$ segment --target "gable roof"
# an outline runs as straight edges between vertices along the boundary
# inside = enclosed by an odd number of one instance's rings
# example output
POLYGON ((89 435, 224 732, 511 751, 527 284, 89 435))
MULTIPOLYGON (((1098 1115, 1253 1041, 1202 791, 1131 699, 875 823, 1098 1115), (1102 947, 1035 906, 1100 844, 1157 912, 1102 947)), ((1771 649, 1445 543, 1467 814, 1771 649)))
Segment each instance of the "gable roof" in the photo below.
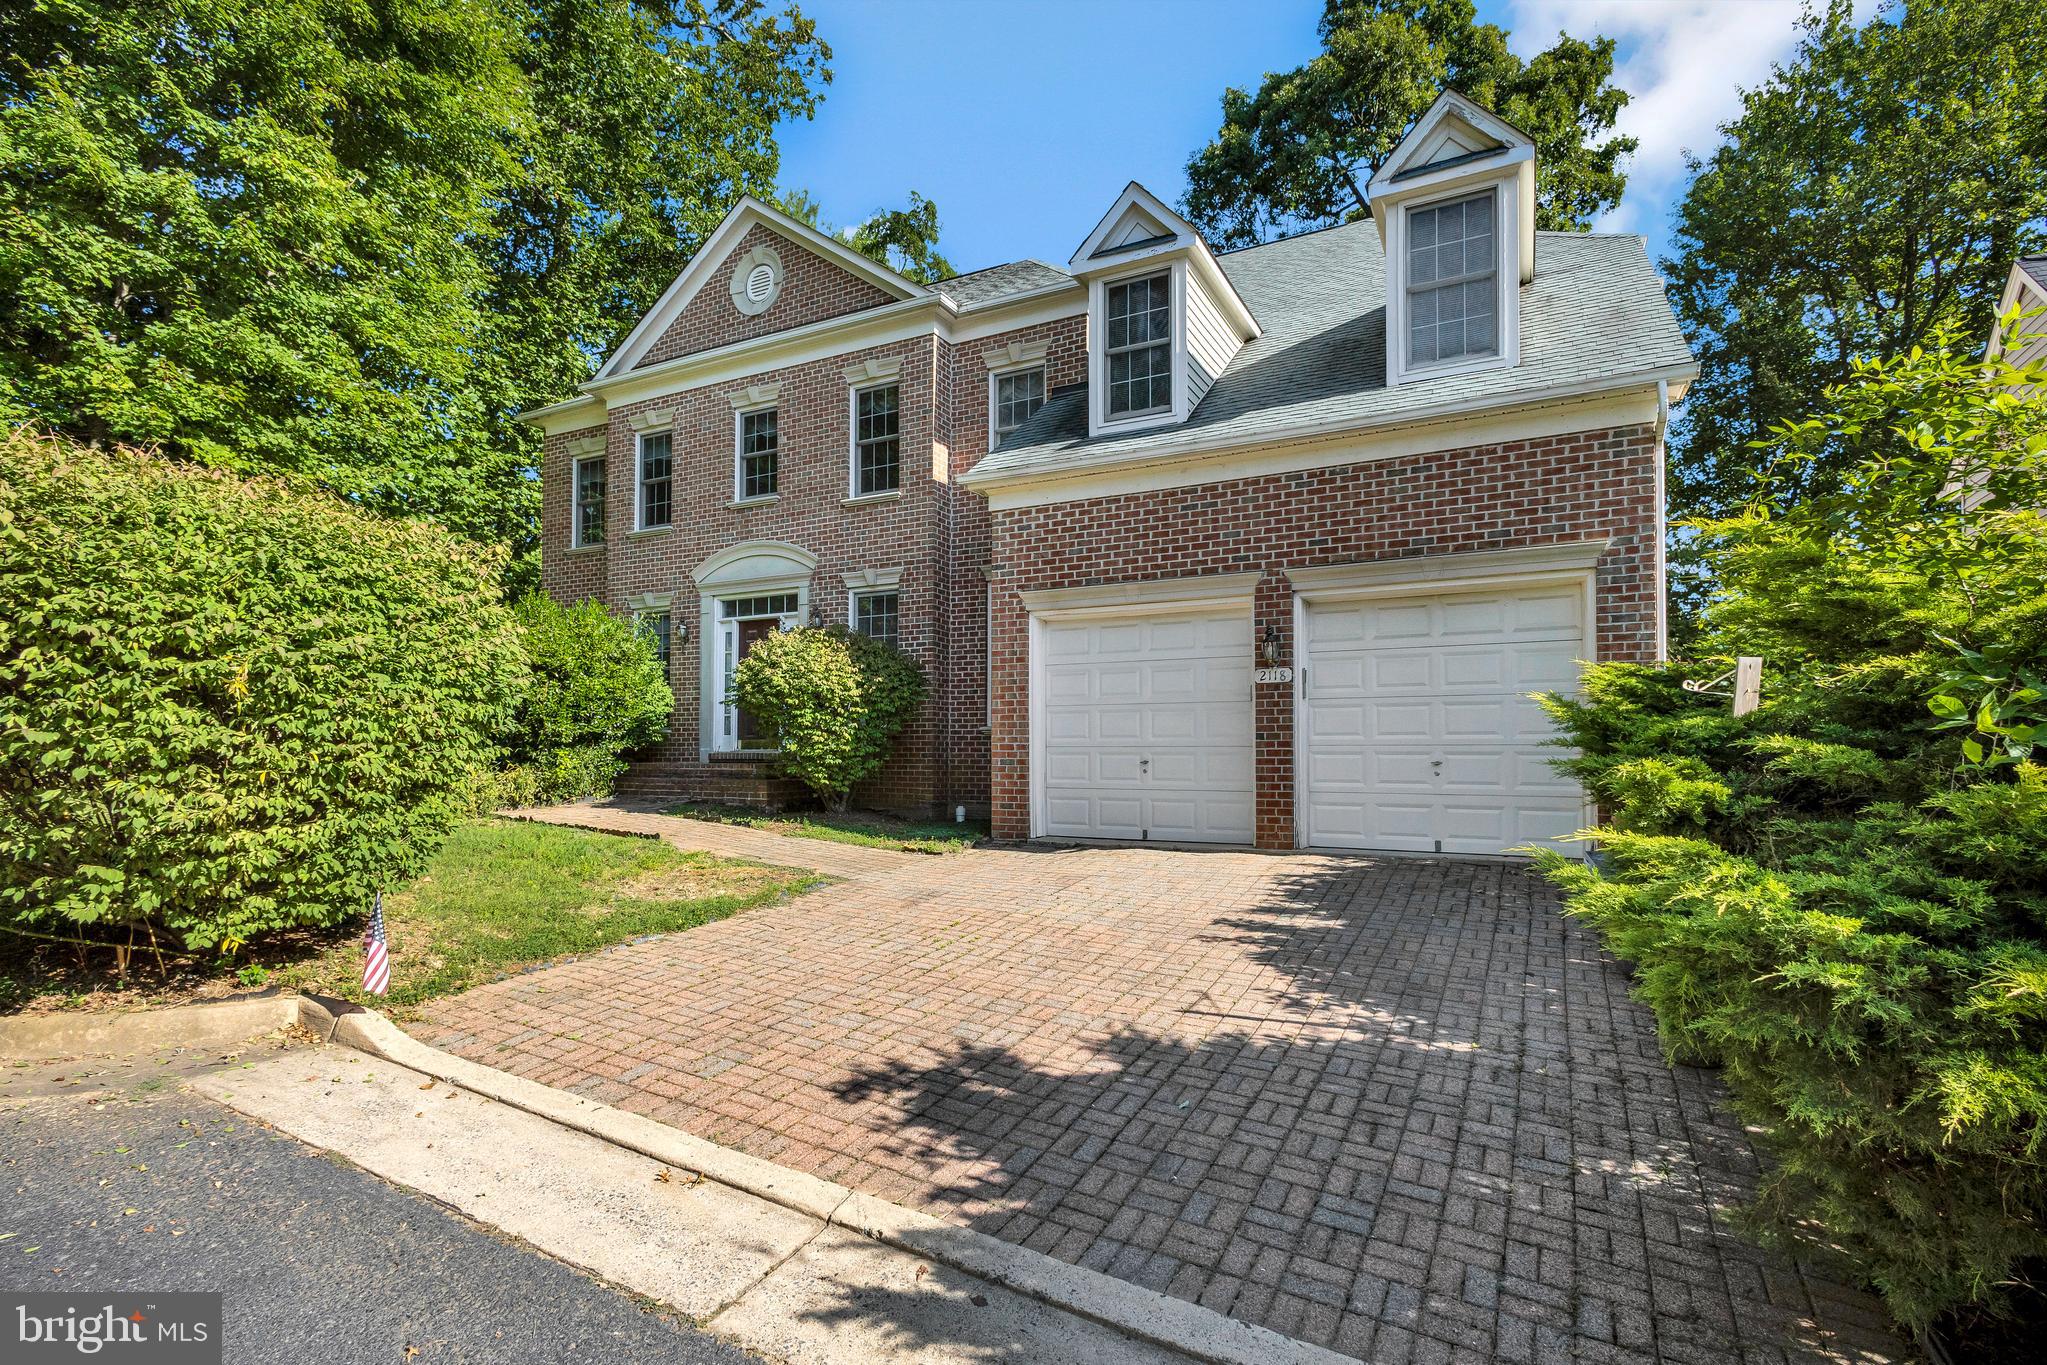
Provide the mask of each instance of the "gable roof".
POLYGON ((930 289, 951 299, 962 309, 982 306, 1016 295, 1073 284, 1072 278, 1059 268, 1034 259, 1025 259, 961 274, 931 284, 930 289))
POLYGON ((1504 406, 1663 380, 1687 381, 1698 371, 1638 235, 1538 233, 1542 270, 1521 292, 1522 351, 1520 364, 1387 387, 1383 249, 1371 222, 1362 221, 1223 255, 1218 263, 1264 324, 1264 335, 1247 343, 1211 385, 1184 425, 1088 438, 1085 384, 1063 390, 961 479, 968 485, 1161 460, 1192 450, 1228 449, 1331 431, 1391 426, 1467 406, 1504 406))
POLYGON ((2018 259, 2017 266, 2038 288, 2043 296, 2047 296, 2047 254, 2022 257, 2018 259))
POLYGON ((1457 91, 1446 89, 1412 126, 1367 186, 1367 200, 1390 189, 1394 184, 1428 174, 1499 157, 1503 160, 1532 158, 1534 143, 1528 134, 1457 91))
POLYGON ((631 370, 717 271, 753 225, 762 225, 889 293, 898 301, 928 294, 930 290, 860 253, 840 241, 747 194, 741 197, 659 298, 591 378, 593 383, 631 370))

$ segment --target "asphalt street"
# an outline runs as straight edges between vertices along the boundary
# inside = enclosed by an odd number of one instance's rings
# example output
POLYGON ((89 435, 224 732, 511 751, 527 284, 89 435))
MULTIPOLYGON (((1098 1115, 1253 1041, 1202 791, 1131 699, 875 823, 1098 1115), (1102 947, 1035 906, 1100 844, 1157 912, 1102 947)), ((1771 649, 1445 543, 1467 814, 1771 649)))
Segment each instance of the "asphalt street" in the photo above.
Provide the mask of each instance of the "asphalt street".
POLYGON ((71 1086, 57 1062, 0 1091, 0 1289, 45 1291, 222 1291, 226 1361, 262 1365, 301 1360, 326 1365, 435 1365, 439 1362, 684 1362, 708 1365, 758 1365, 761 1359, 702 1333, 657 1305, 637 1299, 179 1087, 172 1073, 115 1075, 101 1091, 71 1086))

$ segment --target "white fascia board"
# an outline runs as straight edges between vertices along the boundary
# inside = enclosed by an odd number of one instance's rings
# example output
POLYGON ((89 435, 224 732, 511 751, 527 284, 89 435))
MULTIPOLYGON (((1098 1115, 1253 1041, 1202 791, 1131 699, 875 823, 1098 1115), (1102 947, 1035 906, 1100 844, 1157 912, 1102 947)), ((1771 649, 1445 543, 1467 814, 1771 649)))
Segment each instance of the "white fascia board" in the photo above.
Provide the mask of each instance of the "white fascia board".
POLYGON ((1446 89, 1406 134, 1366 187, 1368 199, 1391 188, 1393 181, 1450 117, 1455 117, 1501 145, 1503 151, 1526 150, 1532 157, 1534 144, 1526 134, 1456 91, 1446 89))
POLYGON ((1089 262, 1115 224, 1133 207, 1156 220, 1173 234, 1175 245, 1184 245, 1187 240, 1199 240, 1198 234, 1184 217, 1139 183, 1132 179, 1068 261, 1069 274, 1079 276, 1144 258, 1143 253, 1116 255, 1105 260, 1102 266, 1091 266, 1089 262))
POLYGON ((1165 452, 1029 471, 987 470, 985 463, 959 477, 960 483, 987 497, 994 508, 1030 506, 1346 464, 1622 425, 1654 423, 1659 402, 1659 380, 1673 390, 1698 373, 1695 364, 1578 385, 1559 386, 1507 402, 1467 400, 1405 411, 1396 418, 1368 425, 1349 420, 1304 424, 1251 437, 1192 442, 1165 452))
POLYGON ((930 289, 909 280, 831 237, 750 196, 742 196, 680 273, 599 369, 592 383, 631 371, 632 365, 690 303, 752 226, 764 225, 900 299, 936 298, 930 289))
POLYGON ((601 424, 605 421, 606 407, 602 400, 587 394, 561 402, 519 412, 515 416, 516 420, 540 427, 547 435, 601 424))

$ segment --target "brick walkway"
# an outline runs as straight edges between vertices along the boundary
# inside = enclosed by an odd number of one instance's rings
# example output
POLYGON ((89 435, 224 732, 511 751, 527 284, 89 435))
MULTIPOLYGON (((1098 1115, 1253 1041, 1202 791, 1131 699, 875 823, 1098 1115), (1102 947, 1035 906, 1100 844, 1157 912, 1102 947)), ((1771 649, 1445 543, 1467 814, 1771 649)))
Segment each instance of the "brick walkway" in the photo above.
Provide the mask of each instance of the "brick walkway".
POLYGON ((849 879, 788 903, 471 991, 433 1008, 422 1036, 478 1060, 659 1118, 689 1131, 1374 1362, 1887 1360, 1903 1358, 1870 1299, 1768 1257, 1715 1226, 1708 1209, 1740 1201, 1756 1175, 1754 1156, 1707 1074, 1664 1065, 1646 1011, 1627 999, 1624 977, 1533 875, 1510 865, 1142 850, 986 850, 940 858, 863 850, 645 815, 583 809, 548 818, 666 832, 683 845, 830 868, 849 879))

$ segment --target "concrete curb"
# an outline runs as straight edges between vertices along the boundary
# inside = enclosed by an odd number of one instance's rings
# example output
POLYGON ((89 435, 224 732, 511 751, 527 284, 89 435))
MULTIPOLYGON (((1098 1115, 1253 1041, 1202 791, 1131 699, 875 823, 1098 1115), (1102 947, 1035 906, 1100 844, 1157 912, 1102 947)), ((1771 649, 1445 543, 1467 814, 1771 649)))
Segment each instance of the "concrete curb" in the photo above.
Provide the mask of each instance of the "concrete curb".
POLYGON ((1132 1337, 1216 1365, 1358 1365, 1353 1359, 1187 1302, 1034 1252, 783 1166, 730 1150, 652 1120, 457 1057, 413 1039, 378 1013, 338 1001, 305 996, 299 1003, 300 1022, 329 1042, 368 1053, 583 1133, 1000 1286, 1132 1337))
POLYGON ((114 1014, 51 1014, 0 1019, 0 1059, 34 1060, 87 1055, 124 1054, 176 1047, 214 1047, 241 1042, 295 1022, 300 1015, 298 997, 282 993, 272 996, 186 1005, 114 1014))

